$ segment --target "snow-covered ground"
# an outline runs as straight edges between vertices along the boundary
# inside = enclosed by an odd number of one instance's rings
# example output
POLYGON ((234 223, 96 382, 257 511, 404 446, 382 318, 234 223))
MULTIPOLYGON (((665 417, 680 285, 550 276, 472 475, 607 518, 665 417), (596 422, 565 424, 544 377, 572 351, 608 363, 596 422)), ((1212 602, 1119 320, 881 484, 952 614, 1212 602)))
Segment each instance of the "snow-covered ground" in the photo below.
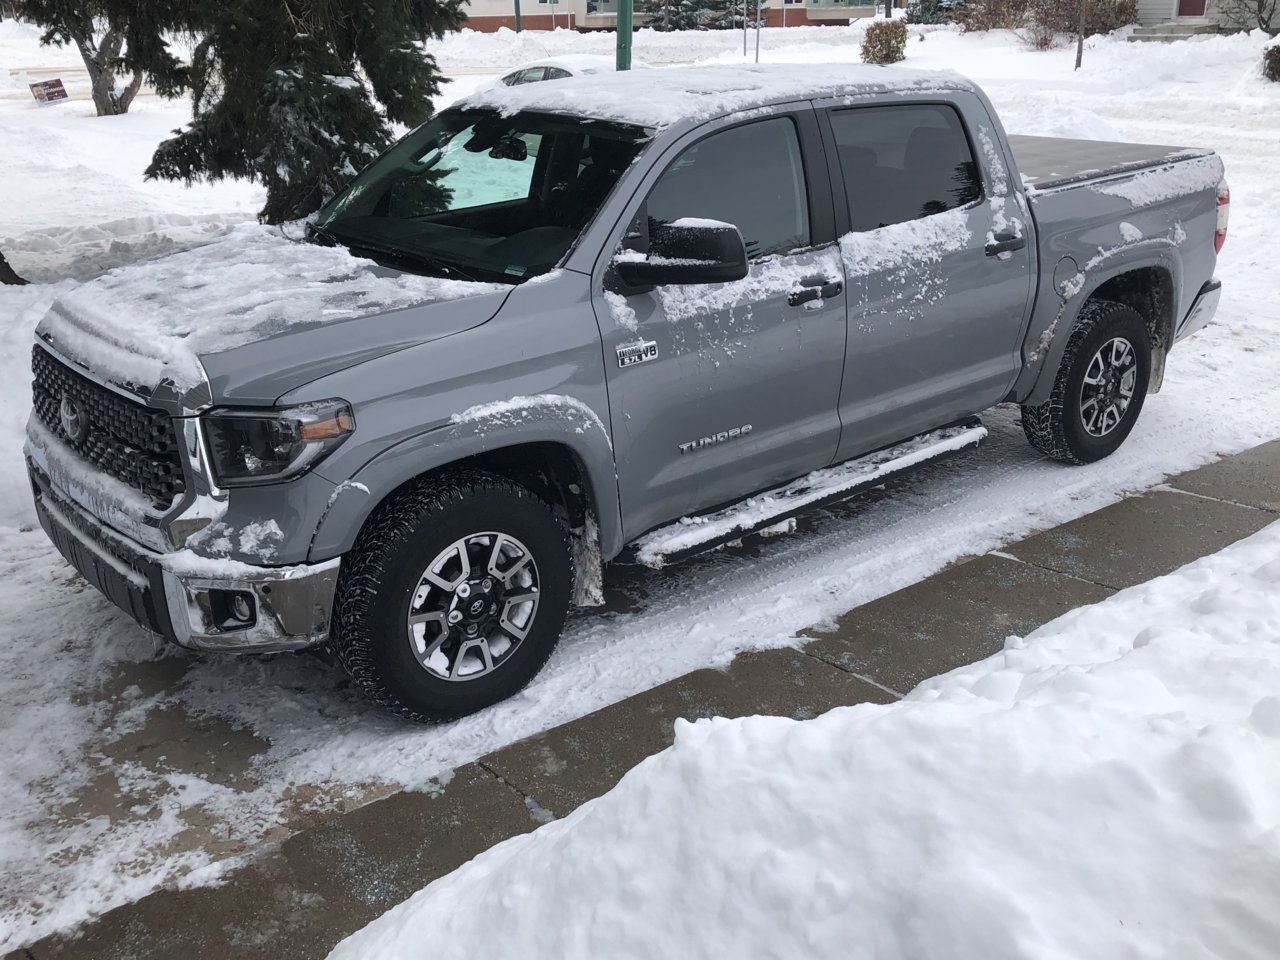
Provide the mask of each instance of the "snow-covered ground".
POLYGON ((403 960, 432 958, 521 956, 530 960, 693 958, 1004 958, 1273 957, 1280 938, 1280 534, 1280 522, 1221 553, 1052 622, 1026 638, 1010 637, 1002 654, 929 681, 895 704, 840 708, 807 722, 777 717, 677 721, 675 745, 632 769, 612 791, 558 822, 506 841, 429 886, 338 946, 330 960, 403 960))
MULTIPOLYGON (((141 97, 128 117, 97 120, 84 101, 39 109, 3 70, 74 63, 65 52, 40 50, 28 28, 0 21, 0 245, 18 270, 43 283, 0 290, 0 378, 9 399, 0 418, 0 600, 7 613, 0 654, 1 737, 6 745, 0 789, 0 945, 5 950, 145 893, 193 869, 216 874, 213 863, 332 805, 422 781, 503 745, 748 648, 790 644, 802 629, 912 582, 958 558, 1085 513, 1175 472, 1280 435, 1280 284, 1275 269, 1280 89, 1255 77, 1261 38, 1202 38, 1168 46, 1091 40, 1082 72, 1071 72, 1072 52, 1031 53, 1010 37, 912 31, 907 67, 958 69, 984 84, 1012 131, 1212 146, 1224 155, 1233 194, 1231 234, 1219 266, 1226 290, 1217 323, 1173 352, 1163 393, 1151 400, 1127 446, 1105 463, 1071 470, 1045 462, 1026 446, 1012 410, 986 417, 990 436, 981 453, 927 469, 889 498, 874 497, 858 508, 829 511, 801 525, 804 532, 655 573, 612 572, 606 581, 611 607, 576 617, 544 674, 520 696, 468 720, 438 727, 408 727, 363 705, 336 670, 304 656, 239 661, 168 652, 71 575, 34 524, 19 448, 28 405, 30 330, 55 296, 104 269, 199 243, 251 217, 263 197, 253 184, 145 184, 140 177, 155 144, 187 118, 186 107, 141 97), (230 773, 126 757, 121 744, 144 740, 175 711, 200 718, 191 731, 252 738, 259 747, 244 769, 230 773), (118 785, 121 805, 105 810, 82 802, 105 782, 118 785), (219 843, 192 845, 192 830, 219 843)), ((463 95, 517 62, 562 52, 597 52, 607 38, 560 34, 459 35, 433 47, 456 77, 445 100, 463 95)), ((762 43, 765 60, 854 62, 860 28, 767 30, 762 43)), ((634 55, 654 65, 697 58, 733 61, 740 41, 717 33, 661 36, 641 31, 634 55)), ((214 768, 220 740, 210 738, 214 768)))

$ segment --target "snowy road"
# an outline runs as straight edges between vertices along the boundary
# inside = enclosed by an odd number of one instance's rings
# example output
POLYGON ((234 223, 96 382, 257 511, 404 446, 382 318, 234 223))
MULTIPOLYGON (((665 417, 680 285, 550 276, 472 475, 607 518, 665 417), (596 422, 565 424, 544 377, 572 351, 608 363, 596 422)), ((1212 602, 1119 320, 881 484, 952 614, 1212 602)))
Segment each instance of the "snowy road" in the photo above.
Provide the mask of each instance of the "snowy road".
MULTIPOLYGON (((982 81, 1014 132, 1073 133, 1211 146, 1223 153, 1233 193, 1231 234, 1219 268, 1226 290, 1217 324, 1172 352, 1164 391, 1148 403, 1132 437, 1115 457, 1090 467, 1070 469, 1043 461, 1023 441, 1014 409, 997 409, 985 418, 992 436, 980 451, 928 469, 888 492, 802 520, 797 534, 750 544, 665 571, 614 570, 607 579, 610 607, 578 616, 545 672, 521 696, 466 721, 438 727, 406 727, 363 706, 335 670, 310 657, 234 660, 172 655, 69 574, 32 521, 17 449, 25 408, 30 326, 54 291, 48 287, 0 292, 0 373, 14 400, 0 419, 0 505, 13 526, 0 528, 0 600, 8 613, 0 658, 0 690, 8 706, 0 731, 9 748, 0 785, 0 951, 32 940, 301 824, 330 805, 421 782, 508 743, 697 668, 726 661, 741 649, 787 644, 803 629, 930 574, 947 563, 1098 508, 1167 475, 1280 435, 1280 286, 1273 261, 1280 206, 1273 180, 1280 165, 1279 92, 1235 80, 1250 67, 1242 42, 1183 43, 1165 55, 1115 42, 1094 45, 1079 76, 1070 74, 1068 53, 1032 54, 1003 39, 932 34, 909 49, 910 66, 959 68, 982 81)), ((75 151, 68 116, 24 128, 32 115, 0 103, 0 151, 9 157, 27 132, 74 177, 94 160, 75 151)), ((222 196, 207 190, 182 207, 172 184, 145 195, 150 211, 207 213, 210 231, 255 203, 253 188, 232 184, 222 196)), ((0 208, 0 239, 50 225, 20 195, 57 198, 58 185, 42 179, 38 163, 27 163, 5 187, 15 212, 0 208)), ((91 225, 122 216, 107 189, 94 189, 82 208, 62 202, 58 222, 91 225)), ((139 158, 175 120, 173 114, 140 114, 126 152, 139 158)), ((856 51, 823 43, 779 51, 799 59, 852 59, 856 51)))

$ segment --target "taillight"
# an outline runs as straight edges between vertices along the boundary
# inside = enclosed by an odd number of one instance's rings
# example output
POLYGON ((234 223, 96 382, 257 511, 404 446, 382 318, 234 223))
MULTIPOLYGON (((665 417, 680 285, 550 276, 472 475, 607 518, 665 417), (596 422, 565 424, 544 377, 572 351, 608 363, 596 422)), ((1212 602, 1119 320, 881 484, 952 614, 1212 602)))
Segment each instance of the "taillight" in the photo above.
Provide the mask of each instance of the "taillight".
POLYGON ((1217 207, 1215 241, 1214 239, 1215 251, 1220 252, 1225 242, 1228 229, 1230 202, 1230 192, 1228 184, 1224 181, 1219 185, 1217 193, 1217 207))

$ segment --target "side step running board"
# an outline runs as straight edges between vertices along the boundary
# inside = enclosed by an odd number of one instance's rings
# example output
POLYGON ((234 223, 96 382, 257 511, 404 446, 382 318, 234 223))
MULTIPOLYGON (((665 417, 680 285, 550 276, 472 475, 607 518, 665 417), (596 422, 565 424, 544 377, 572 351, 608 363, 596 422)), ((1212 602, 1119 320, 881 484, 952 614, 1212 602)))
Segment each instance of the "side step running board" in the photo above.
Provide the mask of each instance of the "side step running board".
POLYGON ((779 524, 813 508, 844 501, 921 466, 978 446, 987 435, 987 429, 975 418, 917 436, 905 442, 829 468, 820 469, 790 483, 709 513, 684 518, 650 532, 628 546, 615 562, 636 563, 657 568, 724 545, 745 536, 779 524))

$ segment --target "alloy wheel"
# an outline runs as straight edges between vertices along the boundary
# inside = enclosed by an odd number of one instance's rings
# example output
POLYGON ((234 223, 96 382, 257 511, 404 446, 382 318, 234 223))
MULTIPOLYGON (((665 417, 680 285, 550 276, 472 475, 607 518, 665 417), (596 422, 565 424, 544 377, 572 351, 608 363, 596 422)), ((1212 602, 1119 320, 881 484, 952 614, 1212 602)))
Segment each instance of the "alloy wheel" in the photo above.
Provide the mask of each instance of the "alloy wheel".
POLYGON ((537 613, 541 588, 537 564, 528 548, 518 539, 499 532, 481 532, 458 539, 438 553, 422 573, 410 601, 407 619, 408 642, 421 667, 441 680, 471 681, 501 668, 528 635, 537 613))

